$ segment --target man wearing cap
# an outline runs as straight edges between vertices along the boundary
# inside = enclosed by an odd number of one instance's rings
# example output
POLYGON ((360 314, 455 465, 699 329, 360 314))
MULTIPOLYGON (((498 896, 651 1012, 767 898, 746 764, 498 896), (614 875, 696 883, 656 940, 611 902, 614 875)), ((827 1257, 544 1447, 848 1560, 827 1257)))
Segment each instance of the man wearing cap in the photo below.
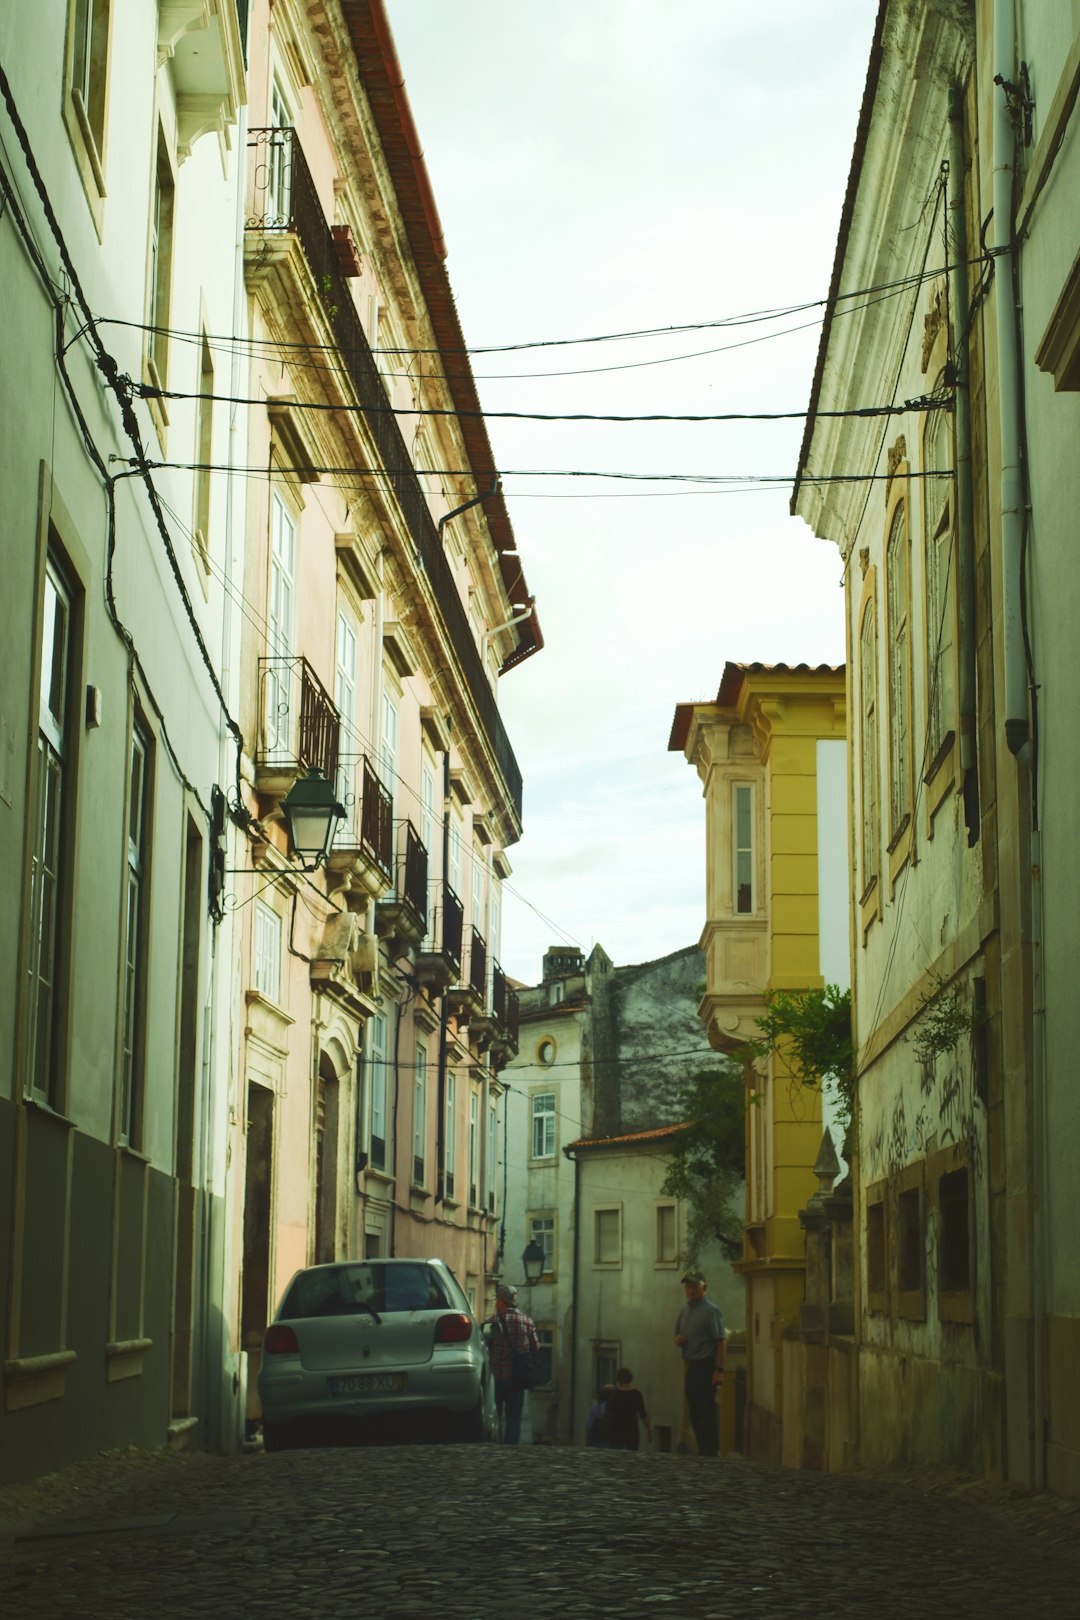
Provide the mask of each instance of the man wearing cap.
POLYGON ((535 1354, 538 1349, 538 1340, 534 1324, 529 1316, 517 1309, 517 1289, 509 1283, 500 1283, 496 1293, 496 1314, 489 1322, 487 1336, 489 1353, 495 1384, 496 1407, 499 1415, 501 1437, 504 1444, 519 1444, 525 1389, 514 1377, 514 1349, 520 1354, 535 1354))
POLYGON ((675 1343, 681 1350, 685 1366, 685 1394, 690 1420, 701 1456, 716 1457, 719 1451, 719 1427, 715 1393, 722 1384, 725 1376, 726 1342, 724 1326, 719 1308, 705 1297, 706 1279, 699 1271, 688 1271, 682 1279, 686 1301, 679 1313, 676 1324, 675 1343))

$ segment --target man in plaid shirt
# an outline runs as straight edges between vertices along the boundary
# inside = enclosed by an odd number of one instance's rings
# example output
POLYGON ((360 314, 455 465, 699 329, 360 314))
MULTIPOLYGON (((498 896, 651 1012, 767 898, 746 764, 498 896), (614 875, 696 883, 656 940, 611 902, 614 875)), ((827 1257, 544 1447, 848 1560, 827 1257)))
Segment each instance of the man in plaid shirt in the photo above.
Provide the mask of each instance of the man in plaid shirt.
POLYGON ((496 1314, 488 1323, 487 1337, 489 1356, 495 1383, 496 1405, 499 1415, 502 1440, 504 1444, 519 1444, 525 1389, 514 1377, 514 1359, 511 1346, 522 1354, 536 1353, 539 1347, 534 1323, 529 1316, 517 1309, 517 1289, 510 1284, 504 1282, 498 1286, 496 1296, 496 1314))

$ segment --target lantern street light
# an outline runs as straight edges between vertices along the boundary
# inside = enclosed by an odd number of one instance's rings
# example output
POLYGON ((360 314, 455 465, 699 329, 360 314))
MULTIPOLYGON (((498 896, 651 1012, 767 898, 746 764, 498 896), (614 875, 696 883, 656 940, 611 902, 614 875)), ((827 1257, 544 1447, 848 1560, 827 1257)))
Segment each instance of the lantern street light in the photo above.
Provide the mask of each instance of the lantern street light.
POLYGON ((533 1237, 524 1250, 522 1257, 526 1283, 530 1288, 539 1282, 544 1271, 545 1255, 543 1247, 533 1237))
POLYGON ((281 806, 292 850, 304 871, 316 871, 328 858, 338 824, 346 815, 345 808, 337 801, 333 785, 316 769, 310 769, 305 777, 297 777, 281 806))

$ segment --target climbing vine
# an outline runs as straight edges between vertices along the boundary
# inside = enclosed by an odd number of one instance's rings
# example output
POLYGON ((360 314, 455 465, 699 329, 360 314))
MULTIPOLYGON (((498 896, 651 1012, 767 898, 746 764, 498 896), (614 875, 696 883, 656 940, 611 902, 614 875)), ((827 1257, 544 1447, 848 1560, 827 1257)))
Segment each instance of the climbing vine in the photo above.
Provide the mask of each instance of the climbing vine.
POLYGON ((851 1124, 854 1101, 856 1070, 851 1020, 851 992, 836 985, 827 985, 822 989, 799 991, 771 990, 766 993, 766 1011, 757 1021, 761 1035, 747 1046, 754 1058, 771 1057, 782 1065, 794 1082, 819 1087, 835 1100, 840 1121, 846 1133, 851 1124))

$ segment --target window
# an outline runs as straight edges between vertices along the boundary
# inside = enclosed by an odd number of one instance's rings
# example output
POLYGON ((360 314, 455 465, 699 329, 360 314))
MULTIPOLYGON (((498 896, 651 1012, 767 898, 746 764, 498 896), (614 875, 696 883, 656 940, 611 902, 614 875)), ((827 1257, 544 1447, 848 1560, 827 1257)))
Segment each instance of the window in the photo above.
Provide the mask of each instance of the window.
POLYGON ((952 478, 948 475, 953 463, 950 414, 942 410, 930 414, 924 439, 924 457, 927 473, 941 472, 943 476, 924 479, 926 553, 925 557, 926 595, 927 764, 932 774, 953 731, 955 703, 955 664, 953 638, 953 569, 952 478))
MULTIPOLYGON (((450 886, 456 894, 462 894, 461 877, 462 841, 460 822, 456 814, 452 812, 450 820, 449 851, 448 865, 450 886)), ((474 927, 478 926, 474 918, 474 927)))
POLYGON ((351 739, 355 730, 357 671, 357 634, 355 625, 350 615, 343 609, 339 609, 337 621, 337 634, 335 680, 335 703, 339 713, 343 735, 351 739))
POLYGON ((498 956, 500 951, 501 931, 501 885, 496 879, 493 873, 490 879, 488 897, 488 938, 493 958, 498 956))
POLYGON ((922 1320, 925 1316, 924 1209, 924 1169, 921 1163, 900 1171, 896 1188, 896 1277, 898 1314, 903 1317, 922 1320))
POLYGON ((622 1363, 621 1348, 618 1343, 594 1342, 593 1349, 594 1389, 598 1392, 608 1385, 614 1386, 616 1382, 616 1374, 622 1363))
POLYGON ((975 1319, 975 1257, 972 1209, 972 1174, 964 1147, 952 1144, 934 1155, 927 1168, 936 1185, 937 1205, 937 1299, 939 1320, 972 1325, 975 1319))
POLYGON ((151 211, 147 300, 147 316, 150 327, 148 358, 152 382, 159 388, 166 387, 171 301, 175 183, 170 155, 163 132, 159 129, 154 185, 151 211))
POLYGON ((542 1248, 544 1255, 542 1277, 553 1277, 555 1272, 555 1215, 547 1213, 529 1217, 529 1237, 542 1248))
POLYGON ((678 1236, 677 1205, 673 1203, 656 1205, 656 1229, 655 1264, 664 1266, 675 1265, 678 1259, 678 1236))
POLYGON ((455 1195, 456 1127, 456 1076, 451 1070, 446 1077, 444 1143, 444 1196, 452 1200, 455 1195))
POLYGON ((279 1002, 281 995, 281 967, 282 921, 280 915, 260 899, 255 901, 253 920, 253 988, 273 1002, 279 1002))
POLYGON ((539 1063, 546 1067, 551 1066, 555 1063, 556 1049, 556 1043, 550 1038, 545 1038, 540 1041, 537 1050, 537 1058, 539 1063))
POLYGON ((211 474, 209 469, 213 458, 213 414, 214 372, 212 356, 206 334, 202 334, 200 346, 198 384, 199 396, 196 401, 194 458, 196 463, 194 484, 193 521, 196 555, 205 574, 210 574, 209 549, 211 497, 211 474))
POLYGON ((266 194, 265 209, 267 225, 288 226, 291 216, 291 138, 292 116, 286 97, 277 76, 272 81, 270 99, 270 123, 272 132, 267 157, 266 194))
POLYGON ((127 815, 125 924, 123 954, 119 1140, 127 1145, 138 1145, 141 1138, 145 1073, 145 1035, 147 932, 149 785, 149 739, 138 719, 132 727, 127 815))
POLYGON ((910 651, 908 631, 909 547, 905 504, 897 504, 891 523, 886 552, 888 661, 890 821, 890 841, 899 834, 911 812, 910 695, 910 651))
POLYGON ((387 1084, 386 1051, 387 1021, 383 1014, 376 1014, 371 1021, 371 1094, 370 1155, 372 1167, 383 1170, 387 1167, 387 1084))
POLYGON ((868 1304, 870 1311, 879 1313, 888 1311, 888 1286, 885 1183, 879 1183, 868 1188, 866 1196, 866 1251, 868 1304))
POLYGON ((423 1187, 425 1172, 427 1080, 427 1048, 425 1042, 417 1042, 415 1048, 413 1136, 413 1183, 419 1187, 423 1187))
POLYGON ((939 1183, 940 1236, 939 1243, 939 1285, 943 1292, 967 1291, 971 1285, 969 1204, 969 1180, 967 1168, 962 1167, 941 1176, 939 1183))
POLYGON ((277 490, 271 494, 270 517, 270 553, 268 650, 272 661, 267 670, 265 697, 266 708, 265 719, 267 752, 289 754, 291 738, 290 714, 291 694, 291 667, 294 627, 296 528, 291 513, 277 490))
POLYGON ((470 1094, 469 1133, 469 1206, 475 1208, 479 1206, 479 1121, 480 1099, 478 1092, 474 1089, 470 1094))
POLYGON ((27 1020, 28 1040, 27 1078, 31 1093, 53 1106, 59 1106, 57 1028, 60 1012, 59 925, 68 865, 67 801, 71 758, 70 735, 73 637, 71 597, 58 567, 50 557, 46 570, 42 632, 37 747, 30 798, 34 816, 31 861, 27 1020))
POLYGON ((736 915, 751 915, 755 909, 753 826, 754 800, 753 786, 746 784, 736 784, 733 788, 732 818, 733 880, 734 910, 736 915))
POLYGON ((604 1207, 594 1210, 594 1266, 618 1266, 621 1262, 621 1206, 604 1207))
POLYGON ((111 0, 71 0, 69 11, 69 44, 68 99, 65 104, 65 117, 74 145, 76 158, 88 196, 99 205, 105 194, 104 169, 109 56, 111 0))
POLYGON ((537 1159, 554 1157, 556 1147, 556 1097, 554 1093, 546 1092, 532 1096, 532 1130, 531 1157, 537 1159))
POLYGON ((342 754, 339 760, 339 796, 346 809, 346 820, 341 830, 347 836, 340 839, 341 844, 359 842, 360 807, 353 773, 356 730, 357 651, 358 640, 356 624, 349 612, 339 606, 337 621, 335 672, 335 704, 338 711, 342 754))
POLYGON ((860 632, 860 778, 862 799, 861 834, 862 870, 862 893, 864 898, 878 874, 879 824, 878 791, 878 771, 877 646, 875 605, 872 596, 864 610, 860 632))
POLYGON ((490 943, 492 960, 496 954, 496 942, 488 932, 485 901, 486 897, 486 873, 484 852, 474 844, 472 854, 472 917, 473 925, 490 943))
POLYGON ((422 767, 421 794, 421 837, 425 848, 433 858, 432 867, 436 864, 434 860, 437 846, 435 799, 435 774, 433 766, 425 760, 422 767))
POLYGON ((565 999, 565 983, 559 979, 551 983, 550 988, 550 1005, 558 1005, 563 1003, 565 999))
POLYGON ((382 705, 382 717, 379 758, 383 784, 392 801, 394 819, 397 819, 398 786, 397 763, 398 741, 398 711, 391 695, 384 690, 382 705))
POLYGON ((487 1141, 487 1208, 490 1213, 494 1213, 496 1209, 497 1130, 497 1107, 493 1103, 488 1110, 487 1141))

